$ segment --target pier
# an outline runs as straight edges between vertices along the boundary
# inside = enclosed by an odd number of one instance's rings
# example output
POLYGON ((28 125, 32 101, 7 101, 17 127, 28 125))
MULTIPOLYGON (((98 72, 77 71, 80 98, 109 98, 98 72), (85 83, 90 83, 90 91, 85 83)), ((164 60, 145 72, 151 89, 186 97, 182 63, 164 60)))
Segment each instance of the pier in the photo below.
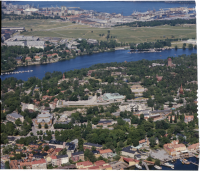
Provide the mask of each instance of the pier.
POLYGON ((7 75, 12 74, 16 74, 28 72, 33 72, 33 70, 28 70, 26 71, 19 71, 9 72, 1 73, 1 75, 7 75))
POLYGON ((147 171, 148 169, 149 171, 148 165, 143 161, 142 160, 142 165, 144 165, 147 171))
POLYGON ((191 161, 190 162, 190 163, 195 165, 198 166, 200 165, 191 161))

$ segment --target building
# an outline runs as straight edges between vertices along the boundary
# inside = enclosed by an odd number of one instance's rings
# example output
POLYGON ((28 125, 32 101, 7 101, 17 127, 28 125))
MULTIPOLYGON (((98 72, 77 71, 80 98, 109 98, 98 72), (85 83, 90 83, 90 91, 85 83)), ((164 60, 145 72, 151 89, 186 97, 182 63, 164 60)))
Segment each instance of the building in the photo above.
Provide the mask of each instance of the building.
POLYGON ((16 57, 15 60, 17 61, 17 65, 18 64, 22 63, 22 58, 24 57, 21 56, 16 57))
POLYGON ((85 162, 80 162, 76 163, 76 167, 79 169, 87 169, 88 167, 92 167, 93 165, 93 163, 89 161, 83 161, 85 162))
POLYGON ((26 41, 26 44, 24 44, 30 48, 32 47, 44 49, 45 45, 44 47, 44 41, 26 41))
POLYGON ((33 60, 29 57, 27 57, 26 56, 25 61, 30 62, 33 60))
POLYGON ((12 113, 7 115, 6 114, 6 119, 9 121, 14 122, 18 119, 20 119, 20 120, 23 124, 24 119, 25 118, 21 115, 15 112, 12 113))
POLYGON ((184 122, 187 123, 193 121, 194 117, 195 116, 189 115, 191 116, 185 116, 184 122))
POLYGON ((156 73, 156 77, 158 82, 162 80, 163 76, 158 76, 156 73))
POLYGON ((148 89, 146 89, 139 84, 140 85, 132 85, 131 87, 131 91, 135 93, 142 93, 147 90, 148 89))
POLYGON ((91 76, 92 72, 96 71, 94 70, 89 70, 87 75, 90 76, 91 76))
POLYGON ((123 148, 121 152, 122 155, 125 156, 134 158, 134 157, 137 153, 136 149, 131 146, 130 146, 123 148))
POLYGON ((113 157, 113 153, 111 149, 107 149, 103 150, 99 150, 100 155, 104 158, 112 158, 113 157))
POLYGON ((86 142, 88 143, 84 143, 83 146, 84 150, 87 149, 91 150, 93 146, 94 147, 96 148, 96 150, 100 150, 104 147, 101 145, 92 143, 86 142))
POLYGON ((44 128, 45 128, 45 124, 47 124, 49 128, 52 124, 53 122, 53 114, 50 114, 48 110, 43 110, 42 109, 41 114, 38 115, 35 121, 35 123, 38 127, 39 124, 41 124, 41 127, 44 128))
POLYGON ((170 155, 175 156, 179 154, 181 154, 179 153, 186 150, 186 146, 183 144, 178 144, 179 140, 175 141, 172 141, 172 143, 163 144, 165 145, 163 147, 166 152, 170 155))
POLYGON ((57 166, 62 166, 60 165, 65 164, 69 162, 69 160, 68 155, 60 155, 56 156, 57 158, 57 166))
POLYGON ((36 169, 34 170, 41 169, 47 169, 46 159, 45 161, 45 159, 42 159, 38 160, 32 161, 32 169, 36 169))
POLYGON ((139 164, 139 160, 133 159, 134 158, 129 158, 121 157, 120 161, 124 161, 124 162, 129 164, 129 166, 133 166, 134 165, 139 164))
POLYGON ((172 59, 170 58, 168 58, 168 67, 175 67, 176 65, 172 63, 172 59))
POLYGON ((17 160, 10 160, 9 167, 10 165, 10 169, 19 169, 17 160))
POLYGON ((39 56, 35 56, 34 58, 36 61, 40 61, 41 58, 39 56))
POLYGON ((180 94, 184 94, 183 93, 182 83, 179 91, 180 94))
POLYGON ((24 47, 25 45, 25 41, 7 41, 4 43, 8 46, 20 46, 24 47))
POLYGON ((112 101, 121 101, 126 98, 124 97, 126 96, 121 95, 118 93, 105 93, 105 95, 104 93, 102 97, 104 101, 109 101, 107 102, 112 101))
POLYGON ((88 39, 87 42, 89 44, 97 45, 98 43, 98 41, 94 39, 88 39))
POLYGON ((189 146, 188 145, 188 150, 191 151, 199 150, 199 143, 195 143, 197 144, 193 144, 189 146))
POLYGON ((71 154, 71 159, 75 162, 79 161, 80 160, 84 161, 84 152, 82 151, 78 152, 76 152, 71 154))

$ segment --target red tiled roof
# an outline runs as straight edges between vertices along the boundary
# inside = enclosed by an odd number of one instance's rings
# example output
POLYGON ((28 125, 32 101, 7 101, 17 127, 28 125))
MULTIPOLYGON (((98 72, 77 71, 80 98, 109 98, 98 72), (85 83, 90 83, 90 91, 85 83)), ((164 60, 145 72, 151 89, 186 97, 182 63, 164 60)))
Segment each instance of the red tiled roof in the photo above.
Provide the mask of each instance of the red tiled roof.
POLYGON ((31 60, 31 58, 30 57, 26 57, 25 60, 31 60))
POLYGON ((57 156, 53 156, 50 158, 54 159, 57 159, 57 156))
POLYGON ((46 162, 46 160, 44 159, 39 159, 41 160, 33 161, 32 160, 32 165, 37 164, 47 163, 46 162))
POLYGON ((140 140, 139 143, 140 144, 145 142, 147 140, 144 139, 142 140, 140 140))
POLYGON ((40 57, 38 56, 33 57, 36 59, 40 59, 40 57))
POLYGON ((108 168, 112 167, 111 168, 113 167, 111 165, 107 165, 102 167, 101 166, 101 170, 108 168))
POLYGON ((111 153, 112 153, 112 150, 110 149, 106 149, 104 150, 99 150, 100 154, 111 153))
POLYGON ((102 160, 98 160, 100 161, 96 161, 94 164, 95 166, 99 166, 105 164, 106 164, 106 162, 102 160))
POLYGON ((53 151, 55 152, 59 152, 63 149, 61 148, 57 148, 53 151))
POLYGON ((82 165, 85 166, 93 165, 93 163, 89 161, 85 161, 83 162, 78 162, 77 165, 78 166, 82 165))
POLYGON ((99 170, 99 166, 91 166, 93 167, 88 167, 88 170, 99 170))

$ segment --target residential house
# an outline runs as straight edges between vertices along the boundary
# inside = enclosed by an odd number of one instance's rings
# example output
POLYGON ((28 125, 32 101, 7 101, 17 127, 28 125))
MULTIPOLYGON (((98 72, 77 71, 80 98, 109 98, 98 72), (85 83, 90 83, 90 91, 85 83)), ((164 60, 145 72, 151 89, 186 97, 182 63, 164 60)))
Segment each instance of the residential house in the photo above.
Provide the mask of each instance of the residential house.
POLYGON ((45 159, 42 159, 38 160, 32 161, 32 169, 36 169, 34 170, 41 169, 47 169, 46 159, 45 161, 45 159))
POLYGON ((76 167, 79 169, 83 169, 86 168, 94 166, 93 165, 93 163, 89 161, 83 161, 85 162, 80 162, 76 163, 76 167))
POLYGON ((60 165, 65 164, 69 162, 69 160, 68 155, 60 155, 56 156, 57 158, 57 166, 62 166, 60 165))
POLYGON ((111 149, 107 149, 103 150, 99 150, 100 154, 103 158, 112 158, 113 157, 113 153, 111 149))
POLYGON ((131 146, 129 146, 124 148, 123 148, 121 152, 121 153, 123 156, 134 157, 137 153, 136 149, 131 146))
POLYGON ((190 115, 189 116, 185 116, 184 122, 187 123, 193 121, 194 117, 195 116, 190 115))
POLYGON ((99 150, 103 148, 102 145, 92 143, 86 142, 88 143, 84 143, 83 146, 84 150, 87 149, 91 150, 93 146, 94 148, 95 146, 96 150, 99 150))
POLYGON ((197 144, 193 144, 189 146, 188 145, 188 150, 191 151, 199 150, 199 143, 195 143, 197 144))
POLYGON ((27 169, 32 169, 32 162, 31 161, 27 162, 29 161, 22 161, 24 162, 20 162, 20 169, 24 169, 25 166, 26 168, 27 169))
POLYGON ((80 160, 84 161, 84 152, 82 151, 78 152, 76 152, 71 154, 71 157, 72 161, 76 162, 80 160))
POLYGON ((10 165, 10 169, 19 169, 17 160, 10 160, 9 167, 10 165))
POLYGON ((17 62, 17 64, 21 64, 22 62, 22 58, 24 57, 21 56, 16 57, 15 59, 17 62))
POLYGON ((27 57, 26 56, 25 61, 30 62, 33 60, 29 57, 27 57))
POLYGON ((124 118, 126 119, 122 119, 129 124, 130 125, 131 125, 131 121, 132 120, 128 119, 124 118))
POLYGON ((94 70, 89 70, 87 76, 91 76, 92 72, 96 71, 94 70))
POLYGON ((41 58, 38 56, 34 56, 34 58, 36 61, 40 61, 41 58))

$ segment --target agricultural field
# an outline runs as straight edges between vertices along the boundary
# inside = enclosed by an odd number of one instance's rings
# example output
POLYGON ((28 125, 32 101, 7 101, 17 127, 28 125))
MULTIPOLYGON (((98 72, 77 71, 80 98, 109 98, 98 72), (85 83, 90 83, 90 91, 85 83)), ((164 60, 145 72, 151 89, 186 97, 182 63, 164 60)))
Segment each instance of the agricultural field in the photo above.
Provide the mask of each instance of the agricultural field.
POLYGON ((88 39, 88 38, 107 41, 106 37, 109 29, 110 31, 110 36, 118 42, 133 43, 151 42, 157 40, 169 38, 196 38, 196 25, 188 27, 178 26, 172 26, 164 25, 166 26, 146 27, 132 27, 122 26, 109 28, 99 28, 83 25, 78 24, 74 24, 70 22, 53 20, 40 20, 37 19, 33 20, 28 20, 6 21, 2 21, 2 27, 9 26, 24 26, 27 30, 27 32, 24 32, 23 35, 29 35, 47 37, 73 38, 84 38, 88 39), (104 36, 101 35, 104 34, 104 36))

